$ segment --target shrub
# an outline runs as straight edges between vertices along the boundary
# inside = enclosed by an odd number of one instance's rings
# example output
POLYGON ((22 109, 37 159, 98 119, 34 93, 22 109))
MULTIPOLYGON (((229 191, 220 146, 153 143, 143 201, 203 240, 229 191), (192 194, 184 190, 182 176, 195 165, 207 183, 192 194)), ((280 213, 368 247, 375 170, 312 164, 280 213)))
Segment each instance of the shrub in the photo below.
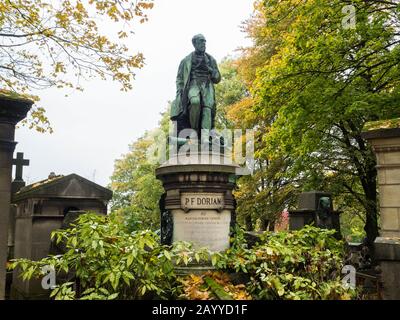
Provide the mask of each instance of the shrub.
POLYGON ((173 296, 177 284, 173 266, 176 262, 188 264, 194 260, 209 259, 209 253, 205 250, 194 252, 189 244, 183 243, 178 243, 172 247, 160 245, 159 238, 155 233, 149 230, 144 230, 127 233, 114 216, 105 216, 94 214, 85 214, 80 216, 70 229, 56 231, 51 234, 57 243, 63 242, 66 251, 63 255, 50 256, 39 261, 32 261, 25 259, 13 260, 9 269, 20 268, 23 279, 40 278, 47 274, 42 270, 44 266, 54 268, 61 279, 67 273, 73 273, 73 281, 68 281, 58 285, 51 291, 51 297, 58 299, 115 299, 168 298, 173 296))
POLYGON ((232 245, 225 253, 217 253, 213 255, 213 262, 219 269, 228 272, 241 272, 250 278, 246 286, 254 299, 350 299, 356 296, 356 292, 342 284, 341 277, 341 271, 343 267, 344 255, 344 243, 333 238, 335 230, 326 230, 308 226, 298 231, 273 233, 265 232, 258 243, 249 250, 243 232, 239 229, 232 245))
POLYGON ((344 257, 344 243, 333 238, 334 231, 324 230, 309 226, 299 231, 274 233, 266 231, 255 246, 249 248, 244 237, 244 231, 237 229, 231 248, 224 252, 211 254, 207 249, 194 250, 192 245, 180 241, 171 246, 161 245, 157 234, 149 230, 138 230, 128 233, 116 215, 106 216, 94 214, 85 214, 79 216, 75 223, 68 229, 54 231, 51 236, 58 243, 62 243, 65 250, 63 255, 50 256, 38 261, 23 259, 13 260, 9 269, 20 268, 23 279, 45 276, 49 267, 54 269, 58 275, 57 281, 65 277, 51 292, 51 297, 58 299, 172 299, 177 298, 194 299, 349 299, 356 296, 356 292, 345 287, 340 280, 344 257), (188 265, 198 262, 211 262, 218 270, 201 275, 190 275, 184 278, 177 277, 173 266, 181 264, 188 265))

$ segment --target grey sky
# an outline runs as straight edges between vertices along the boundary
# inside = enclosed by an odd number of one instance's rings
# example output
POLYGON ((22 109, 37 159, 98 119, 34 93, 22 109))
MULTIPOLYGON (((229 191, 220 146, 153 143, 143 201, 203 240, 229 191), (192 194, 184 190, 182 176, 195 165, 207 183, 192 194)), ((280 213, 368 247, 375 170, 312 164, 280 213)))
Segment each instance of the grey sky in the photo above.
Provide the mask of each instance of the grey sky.
POLYGON ((76 173, 104 186, 108 184, 109 178, 113 172, 114 160, 119 158, 128 151, 128 145, 143 134, 147 130, 154 128, 160 119, 160 113, 165 110, 168 101, 174 99, 175 91, 175 78, 180 60, 193 50, 191 39, 194 34, 203 33, 207 40, 207 51, 219 61, 224 57, 233 53, 238 47, 248 45, 249 41, 240 30, 240 24, 249 17, 253 10, 253 0, 155 0, 155 8, 149 11, 149 22, 136 26, 134 40, 130 46, 136 51, 142 52, 146 59, 146 66, 137 73, 133 90, 127 93, 121 92, 118 84, 111 81, 94 81, 83 83, 85 92, 72 92, 55 89, 45 90, 38 92, 41 98, 40 105, 45 107, 54 129, 54 134, 41 134, 23 127, 18 129, 16 133, 17 147, 15 152, 24 152, 26 158, 30 159, 30 166, 24 169, 24 179, 29 183, 46 178, 51 171, 60 174, 76 173))

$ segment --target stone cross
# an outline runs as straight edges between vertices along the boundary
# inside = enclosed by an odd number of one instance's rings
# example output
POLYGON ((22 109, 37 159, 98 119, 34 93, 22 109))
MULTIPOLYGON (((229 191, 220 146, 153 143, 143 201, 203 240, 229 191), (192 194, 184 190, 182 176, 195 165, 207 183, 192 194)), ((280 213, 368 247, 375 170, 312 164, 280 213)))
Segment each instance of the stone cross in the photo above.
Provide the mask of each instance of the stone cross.
POLYGON ((16 172, 14 181, 23 181, 23 168, 24 166, 28 166, 30 162, 26 158, 25 160, 22 152, 18 152, 17 155, 18 156, 14 159, 13 160, 12 164, 16 166, 16 172))

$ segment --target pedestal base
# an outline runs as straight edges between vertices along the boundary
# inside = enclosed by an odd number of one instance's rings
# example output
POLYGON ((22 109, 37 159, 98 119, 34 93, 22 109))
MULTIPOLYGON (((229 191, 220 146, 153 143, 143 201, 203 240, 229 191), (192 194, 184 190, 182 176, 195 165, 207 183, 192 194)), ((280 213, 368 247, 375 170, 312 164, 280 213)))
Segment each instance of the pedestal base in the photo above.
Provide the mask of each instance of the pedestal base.
POLYGON ((335 229, 336 231, 335 236, 337 239, 341 239, 340 224, 340 213, 336 211, 331 212, 326 220, 322 221, 318 216, 316 212, 311 210, 293 210, 289 212, 289 230, 299 230, 303 228, 307 225, 312 225, 316 227, 327 229, 335 229))
POLYGON ((190 264, 187 266, 175 266, 175 272, 177 276, 181 276, 183 277, 191 274, 200 275, 205 273, 208 271, 213 271, 217 269, 210 264, 190 264))
POLYGON ((379 263, 381 270, 382 294, 382 298, 386 300, 400 300, 400 238, 377 237, 374 244, 375 258, 379 263))
POLYGON ((195 248, 205 247, 212 251, 222 251, 228 249, 231 228, 235 223, 235 201, 232 194, 235 184, 235 175, 238 167, 222 154, 209 154, 195 153, 189 157, 173 158, 156 169, 156 177, 162 181, 166 192, 160 202, 162 220, 161 229, 162 240, 164 244, 168 244, 179 241, 192 242, 195 248))

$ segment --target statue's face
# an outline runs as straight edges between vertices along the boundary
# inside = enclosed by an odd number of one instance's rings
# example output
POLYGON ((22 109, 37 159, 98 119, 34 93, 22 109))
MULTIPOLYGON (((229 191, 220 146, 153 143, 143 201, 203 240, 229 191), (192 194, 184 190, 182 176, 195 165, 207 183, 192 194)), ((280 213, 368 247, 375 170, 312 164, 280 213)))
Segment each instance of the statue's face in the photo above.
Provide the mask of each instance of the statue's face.
POLYGON ((206 50, 206 39, 204 38, 199 38, 195 40, 194 43, 195 50, 198 52, 204 53, 206 50))
POLYGON ((322 208, 330 208, 330 198, 328 197, 321 197, 320 200, 320 204, 322 208))

